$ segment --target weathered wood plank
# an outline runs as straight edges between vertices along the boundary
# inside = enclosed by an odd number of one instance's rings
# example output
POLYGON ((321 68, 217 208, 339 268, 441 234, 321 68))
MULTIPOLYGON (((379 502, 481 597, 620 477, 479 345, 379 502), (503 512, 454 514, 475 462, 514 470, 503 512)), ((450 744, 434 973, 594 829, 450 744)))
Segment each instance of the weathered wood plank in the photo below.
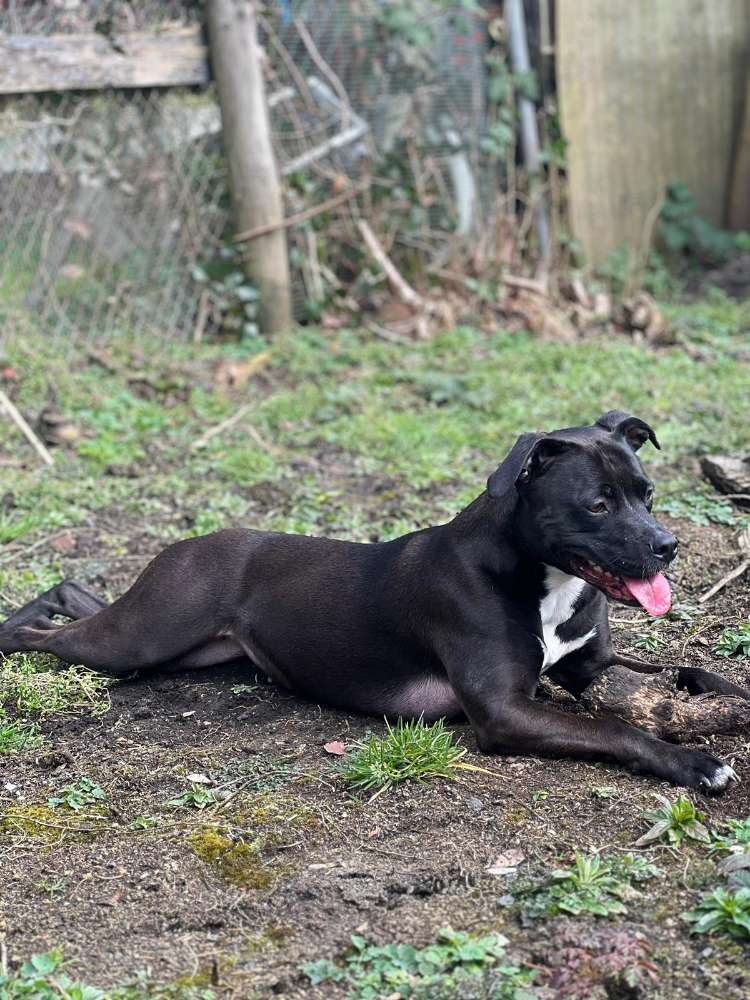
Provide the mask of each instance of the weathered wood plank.
POLYGON ((0 35, 0 94, 14 94, 33 92, 203 84, 209 80, 208 53, 199 26, 165 30, 160 34, 131 33, 107 37, 96 33, 61 35, 0 35))
POLYGON ((556 6, 558 95, 562 127, 568 144, 566 153, 569 207, 573 236, 582 243, 589 264, 603 264, 612 251, 625 247, 631 251, 631 263, 648 235, 649 214, 671 180, 682 180, 694 195, 699 213, 717 225, 724 225, 733 145, 744 96, 750 25, 750 4, 745 0, 697 0, 656 3, 652 0, 560 0, 556 6))

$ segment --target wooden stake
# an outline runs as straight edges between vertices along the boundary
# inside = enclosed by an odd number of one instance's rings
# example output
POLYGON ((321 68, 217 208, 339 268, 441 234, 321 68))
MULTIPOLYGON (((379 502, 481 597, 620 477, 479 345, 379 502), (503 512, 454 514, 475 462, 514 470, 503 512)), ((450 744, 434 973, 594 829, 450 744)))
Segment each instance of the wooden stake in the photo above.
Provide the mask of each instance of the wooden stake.
POLYGON ((243 269, 260 294, 259 325, 264 333, 273 334, 287 331, 292 324, 289 270, 280 181, 271 143, 271 135, 257 33, 256 5, 250 0, 209 0, 205 5, 212 64, 222 112, 224 146, 228 164, 235 228, 239 233, 271 225, 271 231, 251 242, 243 259, 243 269))

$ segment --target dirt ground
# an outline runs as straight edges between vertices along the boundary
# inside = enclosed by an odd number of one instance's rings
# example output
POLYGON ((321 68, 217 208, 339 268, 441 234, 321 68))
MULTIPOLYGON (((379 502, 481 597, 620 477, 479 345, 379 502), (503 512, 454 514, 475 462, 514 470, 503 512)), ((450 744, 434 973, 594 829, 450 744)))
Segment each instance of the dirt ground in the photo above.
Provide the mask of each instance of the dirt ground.
MULTIPOLYGON (((478 932, 499 929, 510 938, 513 955, 539 968, 542 980, 574 941, 599 953, 603 921, 583 918, 523 926, 516 907, 507 905, 510 878, 487 873, 494 858, 514 847, 523 851, 522 875, 569 863, 575 850, 617 850, 630 847, 645 828, 642 811, 654 807, 654 793, 676 794, 667 785, 602 765, 479 755, 469 729, 455 727, 469 752, 465 759, 494 773, 465 773, 459 780, 402 786, 371 800, 349 796, 323 744, 335 739, 350 743, 384 724, 300 701, 238 666, 179 674, 145 674, 111 687, 111 709, 100 718, 58 717, 44 724, 45 751, 2 758, 0 805, 5 812, 46 800, 54 790, 86 776, 106 790, 108 806, 76 816, 74 832, 34 826, 32 834, 0 836, 1 916, 10 962, 61 945, 77 972, 98 986, 125 981, 141 970, 158 980, 210 986, 218 997, 344 997, 339 986, 312 987, 299 970, 302 963, 341 954, 354 932, 378 943, 401 940, 425 946, 444 925, 478 932), (201 849, 206 829, 223 825, 259 845, 237 885, 201 849), (190 774, 205 776, 214 788, 231 788, 233 798, 202 810, 164 805, 190 787, 190 774), (147 829, 132 829, 138 816, 151 818, 147 829), (592 793, 603 785, 614 789, 606 799, 592 793)), ((668 875, 649 884, 643 902, 614 924, 631 938, 645 941, 659 978, 626 992, 611 992, 592 976, 589 997, 744 998, 750 995, 748 952, 739 945, 690 935, 680 916, 712 884, 702 848, 656 848, 650 851, 668 875)), ((78 547, 65 571, 119 591, 160 547, 158 534, 138 535, 134 524, 118 523, 115 511, 105 511, 78 533, 78 547), (133 535, 129 553, 107 554, 106 540, 114 529, 133 535)), ((732 529, 664 519, 683 541, 681 558, 673 578, 678 601, 689 602, 737 562, 732 529)), ((663 661, 701 663, 748 684, 750 672, 741 662, 716 658, 710 651, 722 621, 750 607, 749 576, 724 590, 697 624, 675 624, 663 661)), ((719 799, 698 799, 710 823, 750 815, 750 742, 739 737, 708 740, 711 751, 733 764, 744 780, 719 799)), ((612 608, 619 648, 627 650, 639 625, 635 612, 612 608)), ((541 696, 568 699, 550 687, 541 696)))

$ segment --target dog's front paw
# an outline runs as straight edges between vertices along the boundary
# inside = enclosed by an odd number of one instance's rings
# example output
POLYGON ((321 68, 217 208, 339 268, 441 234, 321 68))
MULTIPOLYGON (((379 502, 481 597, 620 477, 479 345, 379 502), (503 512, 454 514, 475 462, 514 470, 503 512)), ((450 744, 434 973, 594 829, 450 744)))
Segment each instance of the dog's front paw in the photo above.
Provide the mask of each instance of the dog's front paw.
POLYGON ((700 751, 682 750, 675 752, 673 759, 669 762, 664 776, 677 785, 693 788, 715 794, 723 793, 732 781, 738 783, 739 779, 733 768, 711 755, 700 751))

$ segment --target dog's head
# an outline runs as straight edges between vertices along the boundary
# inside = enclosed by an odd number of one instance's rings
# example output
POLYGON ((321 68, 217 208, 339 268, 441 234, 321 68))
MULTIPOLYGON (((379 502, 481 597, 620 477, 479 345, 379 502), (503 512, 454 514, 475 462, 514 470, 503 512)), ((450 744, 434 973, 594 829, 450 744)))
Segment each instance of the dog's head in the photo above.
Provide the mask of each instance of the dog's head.
POLYGON ((642 420, 619 411, 609 411, 590 426, 558 430, 548 434, 527 434, 521 436, 504 462, 488 480, 488 494, 502 503, 525 550, 534 558, 585 579, 616 601, 642 607, 653 615, 665 614, 671 606, 670 587, 662 573, 675 557, 678 540, 656 522, 651 513, 653 488, 635 452, 647 441, 659 447, 654 431, 642 420))

